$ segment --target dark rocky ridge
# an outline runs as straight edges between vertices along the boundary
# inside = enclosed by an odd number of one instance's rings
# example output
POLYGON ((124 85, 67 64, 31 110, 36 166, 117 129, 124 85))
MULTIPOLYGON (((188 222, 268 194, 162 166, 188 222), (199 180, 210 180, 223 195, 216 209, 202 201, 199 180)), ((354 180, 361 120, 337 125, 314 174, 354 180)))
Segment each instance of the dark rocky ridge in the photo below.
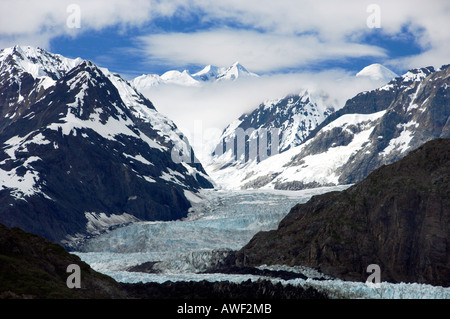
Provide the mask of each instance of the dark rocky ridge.
POLYGON ((236 254, 235 265, 240 266, 255 266, 263 264, 275 264, 300 265, 318 269, 325 274, 348 280, 364 281, 368 278, 367 265, 378 264, 381 269, 381 280, 393 282, 415 282, 446 286, 450 286, 450 139, 438 139, 427 143, 397 162, 377 169, 361 182, 342 192, 333 192, 313 197, 308 203, 296 205, 280 223, 278 230, 257 233, 251 241, 236 254))
POLYGON ((334 103, 326 93, 313 93, 305 90, 298 94, 290 94, 278 100, 264 102, 251 112, 242 115, 238 118, 239 124, 236 128, 233 123, 225 128, 212 156, 219 156, 217 160, 225 168, 238 162, 244 163, 255 160, 259 162, 268 156, 283 152, 302 143, 313 129, 334 112, 334 103), (219 159, 221 155, 226 152, 231 147, 233 151, 233 160, 226 159, 219 159), (272 138, 274 142, 272 147, 272 138))
POLYGON ((252 128, 256 130, 263 128, 267 129, 276 128, 280 128, 279 137, 280 141, 283 141, 284 135, 288 133, 292 134, 295 133, 295 138, 291 144, 281 144, 277 152, 283 152, 291 147, 299 145, 306 139, 308 135, 316 126, 320 125, 322 118, 326 118, 331 115, 334 111, 333 103, 329 101, 329 97, 324 94, 315 96, 306 90, 299 94, 294 94, 288 95, 273 104, 262 103, 254 110, 250 113, 241 115, 238 120, 242 121, 238 127, 245 131, 252 128), (293 126, 294 116, 298 116, 300 119, 297 127, 293 126), (329 107, 323 107, 323 115, 321 112, 321 107, 317 104, 328 103, 329 107), (293 132, 286 132, 291 128, 293 132))

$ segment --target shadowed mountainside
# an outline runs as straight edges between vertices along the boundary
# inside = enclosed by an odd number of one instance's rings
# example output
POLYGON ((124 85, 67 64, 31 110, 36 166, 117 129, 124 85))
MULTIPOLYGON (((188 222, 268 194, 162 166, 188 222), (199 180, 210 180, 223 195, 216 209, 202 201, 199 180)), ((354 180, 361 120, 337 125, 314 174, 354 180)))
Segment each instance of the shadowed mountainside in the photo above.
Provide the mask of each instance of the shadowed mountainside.
POLYGON ((280 223, 278 230, 257 233, 251 241, 236 254, 234 264, 250 266, 265 264, 274 264, 301 265, 320 269, 323 273, 348 280, 365 281, 369 275, 366 271, 368 264, 378 264, 381 269, 381 280, 393 282, 414 282, 445 286, 450 286, 450 280, 450 139, 438 139, 427 143, 397 162, 377 169, 361 182, 342 192, 333 192, 316 196, 306 203, 296 205, 280 223))

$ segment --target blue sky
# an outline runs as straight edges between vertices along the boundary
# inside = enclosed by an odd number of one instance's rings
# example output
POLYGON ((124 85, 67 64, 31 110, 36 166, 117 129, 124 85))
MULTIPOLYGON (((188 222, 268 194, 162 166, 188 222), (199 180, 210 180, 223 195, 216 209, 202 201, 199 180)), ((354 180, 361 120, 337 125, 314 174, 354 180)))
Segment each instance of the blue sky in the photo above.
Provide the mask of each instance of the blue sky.
POLYGON ((71 57, 82 57, 129 78, 145 73, 162 73, 170 69, 198 71, 202 66, 209 64, 227 66, 238 60, 250 70, 259 74, 314 71, 319 71, 331 68, 341 68, 354 73, 370 63, 382 63, 396 72, 401 73, 412 67, 446 64, 450 45, 450 37, 448 17, 450 12, 448 1, 379 1, 375 3, 378 12, 369 9, 373 1, 305 1, 282 0, 277 1, 195 0, 189 2, 178 0, 137 0, 133 1, 113 0, 74 1, 56 0, 33 1, 21 0, 5 0, 0 3, 0 43, 2 47, 18 44, 26 44, 44 47, 52 52, 71 57), (79 13, 80 28, 68 28, 67 21, 79 13), (369 28, 367 20, 379 17, 380 27, 369 28), (69 11, 67 7, 75 2, 80 12, 69 11))

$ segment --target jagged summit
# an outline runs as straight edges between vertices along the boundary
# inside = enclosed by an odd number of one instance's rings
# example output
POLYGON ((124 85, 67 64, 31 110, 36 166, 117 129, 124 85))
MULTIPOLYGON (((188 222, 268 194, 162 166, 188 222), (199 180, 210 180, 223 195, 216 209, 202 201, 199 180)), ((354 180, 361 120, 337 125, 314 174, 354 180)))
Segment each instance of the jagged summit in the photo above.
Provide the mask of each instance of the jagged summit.
MULTIPOLYGON (((226 127, 220 139, 221 142, 217 145, 219 149, 224 146, 227 146, 222 144, 231 143, 239 135, 238 130, 242 131, 246 131, 253 136, 248 136, 249 141, 265 134, 273 129, 278 129, 278 139, 276 152, 280 153, 285 151, 302 143, 309 133, 329 115, 334 112, 336 106, 321 95, 305 89, 297 94, 291 94, 279 99, 266 100, 250 113, 244 114, 235 121, 226 127)), ((219 164, 223 166, 231 164, 229 154, 217 155, 216 151, 213 160, 215 167, 219 164)), ((240 159, 235 158, 240 162, 245 162, 249 160, 248 156, 240 159)))
POLYGON ((216 80, 234 80, 239 78, 253 76, 258 76, 255 74, 250 72, 243 66, 238 62, 235 62, 233 65, 224 70, 218 75, 217 74, 216 80))
POLYGON ((211 81, 216 79, 219 74, 223 71, 223 68, 211 65, 207 65, 200 71, 192 75, 195 78, 201 81, 211 81))
POLYGON ((58 54, 51 53, 41 48, 37 48, 29 46, 20 46, 16 45, 16 46, 4 49, 0 51, 0 67, 9 61, 11 66, 15 66, 31 74, 35 78, 47 76, 55 80, 61 77, 66 72, 74 67, 83 61, 81 58, 72 59, 64 57, 58 54))

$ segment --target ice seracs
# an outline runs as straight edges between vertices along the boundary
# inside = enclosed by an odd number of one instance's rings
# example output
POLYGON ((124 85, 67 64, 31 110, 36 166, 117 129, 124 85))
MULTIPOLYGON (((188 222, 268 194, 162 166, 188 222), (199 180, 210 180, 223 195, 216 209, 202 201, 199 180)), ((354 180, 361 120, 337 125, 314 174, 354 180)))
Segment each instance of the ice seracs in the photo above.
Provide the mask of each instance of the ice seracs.
MULTIPOLYGON (((78 251, 74 253, 96 270, 106 274, 121 282, 139 282, 194 281, 219 281, 242 282, 248 280, 256 281, 262 278, 252 275, 235 275, 217 273, 211 274, 203 272, 223 253, 230 248, 240 248, 257 232, 276 228, 282 218, 295 203, 304 203, 312 196, 331 191, 339 191, 349 188, 347 186, 316 189, 294 192, 261 190, 240 192, 214 191, 202 191, 203 199, 198 201, 190 218, 184 220, 161 223, 137 223, 106 233, 87 242, 82 252, 78 251), (129 271, 131 267, 148 262, 155 262, 152 273, 129 271)), ((400 299, 433 298, 450 298, 450 288, 413 283, 396 284, 383 282, 376 289, 362 282, 345 281, 324 276, 316 270, 301 266, 289 267, 285 265, 262 265, 257 268, 297 272, 307 275, 308 279, 283 280, 276 278, 270 278, 275 282, 315 288, 326 293, 331 298, 388 298, 400 299), (322 277, 322 280, 313 280, 322 277)))

